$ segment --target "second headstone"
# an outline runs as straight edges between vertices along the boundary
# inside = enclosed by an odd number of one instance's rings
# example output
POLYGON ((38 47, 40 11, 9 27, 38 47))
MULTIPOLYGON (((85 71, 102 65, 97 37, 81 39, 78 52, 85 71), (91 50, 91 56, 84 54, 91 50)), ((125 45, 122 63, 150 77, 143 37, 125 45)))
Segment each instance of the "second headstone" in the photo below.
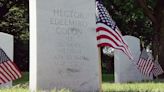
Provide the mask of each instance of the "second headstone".
POLYGON ((114 67, 115 73, 115 82, 118 83, 134 82, 143 80, 143 77, 137 68, 136 64, 135 63, 139 58, 141 52, 140 49, 140 40, 138 38, 131 36, 124 36, 123 38, 125 39, 129 47, 129 48, 131 51, 134 58, 134 61, 132 61, 122 52, 118 50, 115 50, 114 55, 114 66, 115 68, 114 67))

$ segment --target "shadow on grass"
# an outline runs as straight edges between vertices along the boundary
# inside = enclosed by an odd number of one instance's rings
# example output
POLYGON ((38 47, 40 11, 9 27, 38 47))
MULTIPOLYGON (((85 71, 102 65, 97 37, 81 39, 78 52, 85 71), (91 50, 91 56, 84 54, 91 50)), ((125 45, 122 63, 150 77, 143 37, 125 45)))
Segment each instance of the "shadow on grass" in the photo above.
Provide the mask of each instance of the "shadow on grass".
POLYGON ((13 81, 13 86, 19 85, 23 84, 21 85, 26 84, 26 86, 29 82, 29 72, 23 72, 22 75, 23 76, 19 79, 13 81))
POLYGON ((113 83, 114 81, 114 75, 112 74, 102 74, 102 82, 105 83, 113 83))
MULTIPOLYGON (((114 74, 102 74, 102 82, 105 83, 114 83, 114 74)), ((137 83, 164 83, 164 79, 159 79, 157 78, 153 80, 144 80, 140 82, 134 82, 137 83)), ((127 82, 130 83, 135 83, 133 82, 127 82)))

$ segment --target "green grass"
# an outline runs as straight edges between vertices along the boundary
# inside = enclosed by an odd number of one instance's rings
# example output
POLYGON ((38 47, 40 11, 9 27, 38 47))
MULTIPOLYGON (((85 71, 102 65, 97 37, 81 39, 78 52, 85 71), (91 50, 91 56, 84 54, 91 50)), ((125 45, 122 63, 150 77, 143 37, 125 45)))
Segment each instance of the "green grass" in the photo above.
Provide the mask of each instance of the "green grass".
POLYGON ((107 83, 105 82, 109 83, 110 82, 114 82, 114 75, 112 74, 102 74, 102 82, 105 83, 103 82, 107 83))
MULTIPOLYGON (((114 76, 112 75, 107 74, 103 74, 102 78, 103 83, 102 84, 102 88, 103 92, 164 92, 164 83, 161 82, 161 80, 149 81, 138 83, 123 83, 121 84, 113 83, 114 81, 114 76)), ((13 82, 14 86, 13 88, 7 89, 0 89, 0 92, 29 92, 28 87, 28 83, 29 77, 27 76, 29 76, 28 72, 24 72, 26 73, 23 73, 23 77, 22 78, 17 80, 13 82)), ((66 89, 63 89, 59 90, 53 90, 50 92, 70 92, 70 91, 66 89)), ((44 91, 40 91, 38 92, 42 92, 44 91)))
POLYGON ((102 88, 103 92, 164 92, 164 83, 162 83, 162 80, 158 81, 160 80, 148 81, 139 82, 137 83, 138 82, 134 83, 114 83, 114 75, 110 74, 103 74, 102 77, 102 83, 103 81, 102 86, 102 88))
POLYGON ((22 74, 22 78, 18 79, 14 81, 13 80, 13 84, 14 86, 20 84, 20 83, 23 84, 27 83, 29 80, 29 73, 28 72, 25 72, 22 74))
POLYGON ((110 83, 103 83, 102 86, 104 92, 164 92, 164 84, 162 83, 126 83, 122 84, 110 83))
POLYGON ((22 88, 13 88, 9 89, 0 89, 0 92, 30 92, 26 89, 22 88))

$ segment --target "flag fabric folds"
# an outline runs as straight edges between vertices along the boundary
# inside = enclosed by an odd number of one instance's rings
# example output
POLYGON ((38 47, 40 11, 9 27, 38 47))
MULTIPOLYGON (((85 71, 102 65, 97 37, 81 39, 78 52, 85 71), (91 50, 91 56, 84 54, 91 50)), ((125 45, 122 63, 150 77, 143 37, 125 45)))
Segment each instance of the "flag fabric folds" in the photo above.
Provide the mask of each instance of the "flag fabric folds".
POLYGON ((0 84, 3 84, 16 79, 20 78, 22 76, 21 73, 17 67, 14 62, 12 62, 3 50, 3 49, 0 48, 0 84))
POLYGON ((153 70, 152 71, 153 75, 157 77, 159 75, 163 73, 164 73, 164 72, 162 68, 158 62, 159 61, 155 60, 153 70))
POLYGON ((140 57, 137 63, 137 67, 142 74, 146 76, 150 76, 152 74, 153 66, 154 68, 154 63, 152 62, 153 60, 154 59, 150 56, 148 54, 144 48, 141 53, 140 57))
POLYGON ((119 30, 116 24, 110 16, 108 12, 101 2, 98 0, 96 2, 96 20, 97 18, 96 25, 97 39, 98 43, 98 47, 104 46, 108 46, 113 48, 116 49, 123 51, 129 58, 133 60, 132 54, 131 53, 129 49, 127 44, 125 42, 122 35, 119 30))

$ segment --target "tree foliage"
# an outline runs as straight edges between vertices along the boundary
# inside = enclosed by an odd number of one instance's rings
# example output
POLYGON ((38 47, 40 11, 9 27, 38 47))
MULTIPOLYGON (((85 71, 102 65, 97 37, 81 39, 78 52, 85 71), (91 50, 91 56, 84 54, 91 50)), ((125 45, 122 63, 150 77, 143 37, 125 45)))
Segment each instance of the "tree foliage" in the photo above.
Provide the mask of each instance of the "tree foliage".
MULTIPOLYGON (((127 35, 132 35, 137 37, 140 38, 141 41, 145 43, 146 46, 149 45, 153 48, 151 48, 153 51, 153 56, 156 58, 157 55, 159 58, 158 60, 159 62, 162 66, 164 69, 164 61, 163 63, 164 57, 164 41, 163 43, 164 37, 164 0, 104 0, 104 3, 106 6, 111 15, 116 22, 119 27, 124 35, 129 34, 127 35)), ((164 75, 163 76, 164 78, 164 75)))
POLYGON ((144 44, 146 45, 150 45, 150 44, 152 40, 153 31, 152 24, 151 20, 147 17, 146 17, 141 9, 138 5, 136 1, 134 0, 104 0, 104 4, 107 8, 107 9, 112 17, 113 18, 120 29, 123 35, 131 35, 135 36, 139 38, 146 43, 144 44))
MULTIPOLYGON (((139 38, 143 42, 144 42, 146 46, 149 45, 150 45, 151 41, 152 41, 153 29, 151 20, 147 17, 146 17, 141 9, 135 0, 103 0, 103 2, 105 6, 116 23, 123 35, 131 35, 139 38)), ((104 54, 102 54, 102 65, 105 64, 105 65, 108 64, 104 61, 107 61, 103 58, 107 58, 107 56, 104 54)), ((112 60, 111 60, 107 62, 110 62, 110 64, 112 60)), ((103 68, 103 70, 107 70, 105 69, 103 68)), ((109 55, 108 57, 109 58, 109 55)))

